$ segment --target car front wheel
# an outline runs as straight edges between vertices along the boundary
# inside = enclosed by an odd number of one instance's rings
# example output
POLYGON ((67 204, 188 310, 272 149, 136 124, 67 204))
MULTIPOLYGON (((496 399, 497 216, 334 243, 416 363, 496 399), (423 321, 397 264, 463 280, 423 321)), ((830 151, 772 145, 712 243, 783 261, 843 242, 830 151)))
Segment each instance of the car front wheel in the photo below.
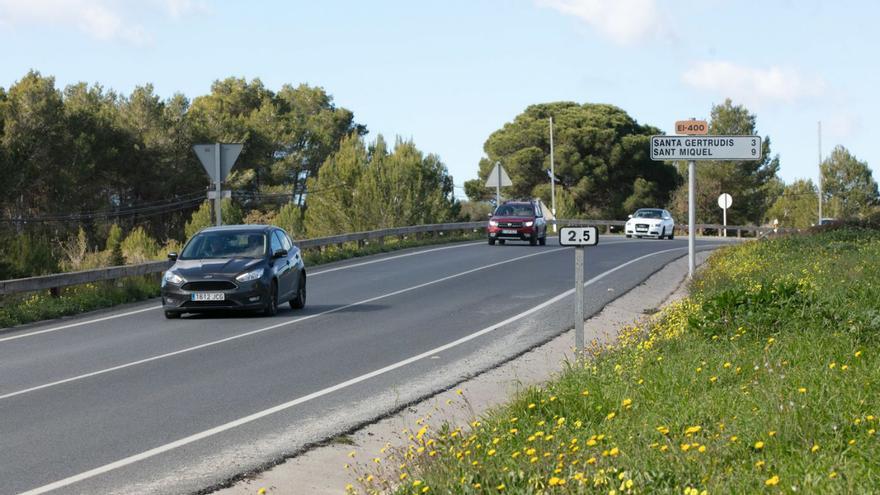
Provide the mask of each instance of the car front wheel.
POLYGON ((277 282, 273 281, 270 287, 270 290, 268 296, 268 300, 264 309, 262 313, 266 316, 273 316, 277 314, 278 307, 277 306, 277 282))

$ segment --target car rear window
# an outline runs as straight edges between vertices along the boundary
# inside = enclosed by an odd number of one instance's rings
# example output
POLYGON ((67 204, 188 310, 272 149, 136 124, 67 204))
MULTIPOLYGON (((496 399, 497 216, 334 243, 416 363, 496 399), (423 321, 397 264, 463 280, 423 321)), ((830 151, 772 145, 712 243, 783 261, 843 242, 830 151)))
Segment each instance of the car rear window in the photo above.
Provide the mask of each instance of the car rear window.
POLYGON ((249 232, 205 232, 196 235, 188 242, 179 259, 242 258, 261 258, 265 256, 266 250, 266 238, 263 233, 249 232))

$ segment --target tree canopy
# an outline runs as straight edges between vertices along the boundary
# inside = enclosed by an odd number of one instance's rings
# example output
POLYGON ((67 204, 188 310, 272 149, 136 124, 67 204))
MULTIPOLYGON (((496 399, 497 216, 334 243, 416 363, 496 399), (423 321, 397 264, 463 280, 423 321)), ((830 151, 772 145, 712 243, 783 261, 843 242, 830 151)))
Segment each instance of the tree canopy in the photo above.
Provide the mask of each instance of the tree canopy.
POLYGON ((649 137, 660 132, 656 128, 640 124, 621 109, 611 105, 567 102, 531 105, 513 120, 491 134, 484 145, 485 156, 479 163, 479 179, 466 183, 466 192, 472 200, 484 199, 495 193, 482 186, 495 163, 501 162, 514 184, 503 192, 510 197, 538 197, 550 204, 550 148, 549 117, 554 119, 554 153, 558 217, 619 218, 632 209, 645 206, 664 206, 679 180, 676 170, 670 165, 651 161, 649 154, 649 137))
POLYGON ((841 219, 848 218, 862 218, 868 215, 880 199, 878 195, 878 186, 867 163, 859 160, 844 147, 839 145, 834 148, 829 157, 822 162, 820 166, 823 183, 823 200, 828 206, 823 209, 823 215, 841 219))

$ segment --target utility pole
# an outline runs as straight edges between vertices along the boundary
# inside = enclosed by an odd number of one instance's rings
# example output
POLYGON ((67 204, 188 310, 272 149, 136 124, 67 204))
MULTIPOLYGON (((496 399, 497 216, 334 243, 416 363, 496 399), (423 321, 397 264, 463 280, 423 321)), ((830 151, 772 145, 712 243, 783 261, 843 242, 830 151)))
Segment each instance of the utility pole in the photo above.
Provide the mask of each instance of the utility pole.
POLYGON ((823 214, 823 181, 821 165, 822 165, 822 141, 821 120, 818 123, 818 161, 819 165, 818 188, 818 220, 817 225, 821 225, 823 214))
POLYGON ((551 115, 549 119, 550 131, 550 154, 551 176, 551 212, 552 212, 554 221, 553 226, 553 231, 557 233, 557 230, 555 200, 555 176, 554 153, 553 126, 553 119, 551 115))

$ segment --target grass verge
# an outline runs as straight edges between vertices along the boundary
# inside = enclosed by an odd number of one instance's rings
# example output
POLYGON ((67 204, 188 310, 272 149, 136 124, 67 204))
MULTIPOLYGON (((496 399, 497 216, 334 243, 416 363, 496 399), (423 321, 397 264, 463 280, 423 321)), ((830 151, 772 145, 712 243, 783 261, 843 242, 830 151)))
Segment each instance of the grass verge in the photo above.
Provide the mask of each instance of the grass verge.
MULTIPOLYGON (((154 275, 133 277, 111 281, 85 284, 63 288, 58 297, 51 296, 48 290, 23 294, 14 294, 0 297, 0 329, 32 322, 68 316, 121 304, 135 302, 159 296, 159 273, 154 275)), ((354 243, 349 243, 341 247, 335 246, 327 247, 323 251, 309 250, 304 255, 306 265, 310 267, 341 260, 420 246, 484 239, 486 234, 469 232, 464 234, 450 234, 419 238, 389 239, 382 245, 375 243, 359 247, 354 243)))
POLYGON ((409 433, 410 444, 353 467, 359 483, 348 491, 362 493, 591 493, 614 494, 648 493, 703 494, 726 493, 873 493, 880 484, 880 447, 876 431, 880 425, 880 273, 880 232, 843 227, 837 230, 728 247, 716 253, 693 285, 690 297, 655 314, 647 324, 625 329, 614 344, 595 346, 583 360, 569 364, 559 377, 541 388, 529 388, 507 404, 465 425, 430 425, 430 417, 419 420, 409 433))

